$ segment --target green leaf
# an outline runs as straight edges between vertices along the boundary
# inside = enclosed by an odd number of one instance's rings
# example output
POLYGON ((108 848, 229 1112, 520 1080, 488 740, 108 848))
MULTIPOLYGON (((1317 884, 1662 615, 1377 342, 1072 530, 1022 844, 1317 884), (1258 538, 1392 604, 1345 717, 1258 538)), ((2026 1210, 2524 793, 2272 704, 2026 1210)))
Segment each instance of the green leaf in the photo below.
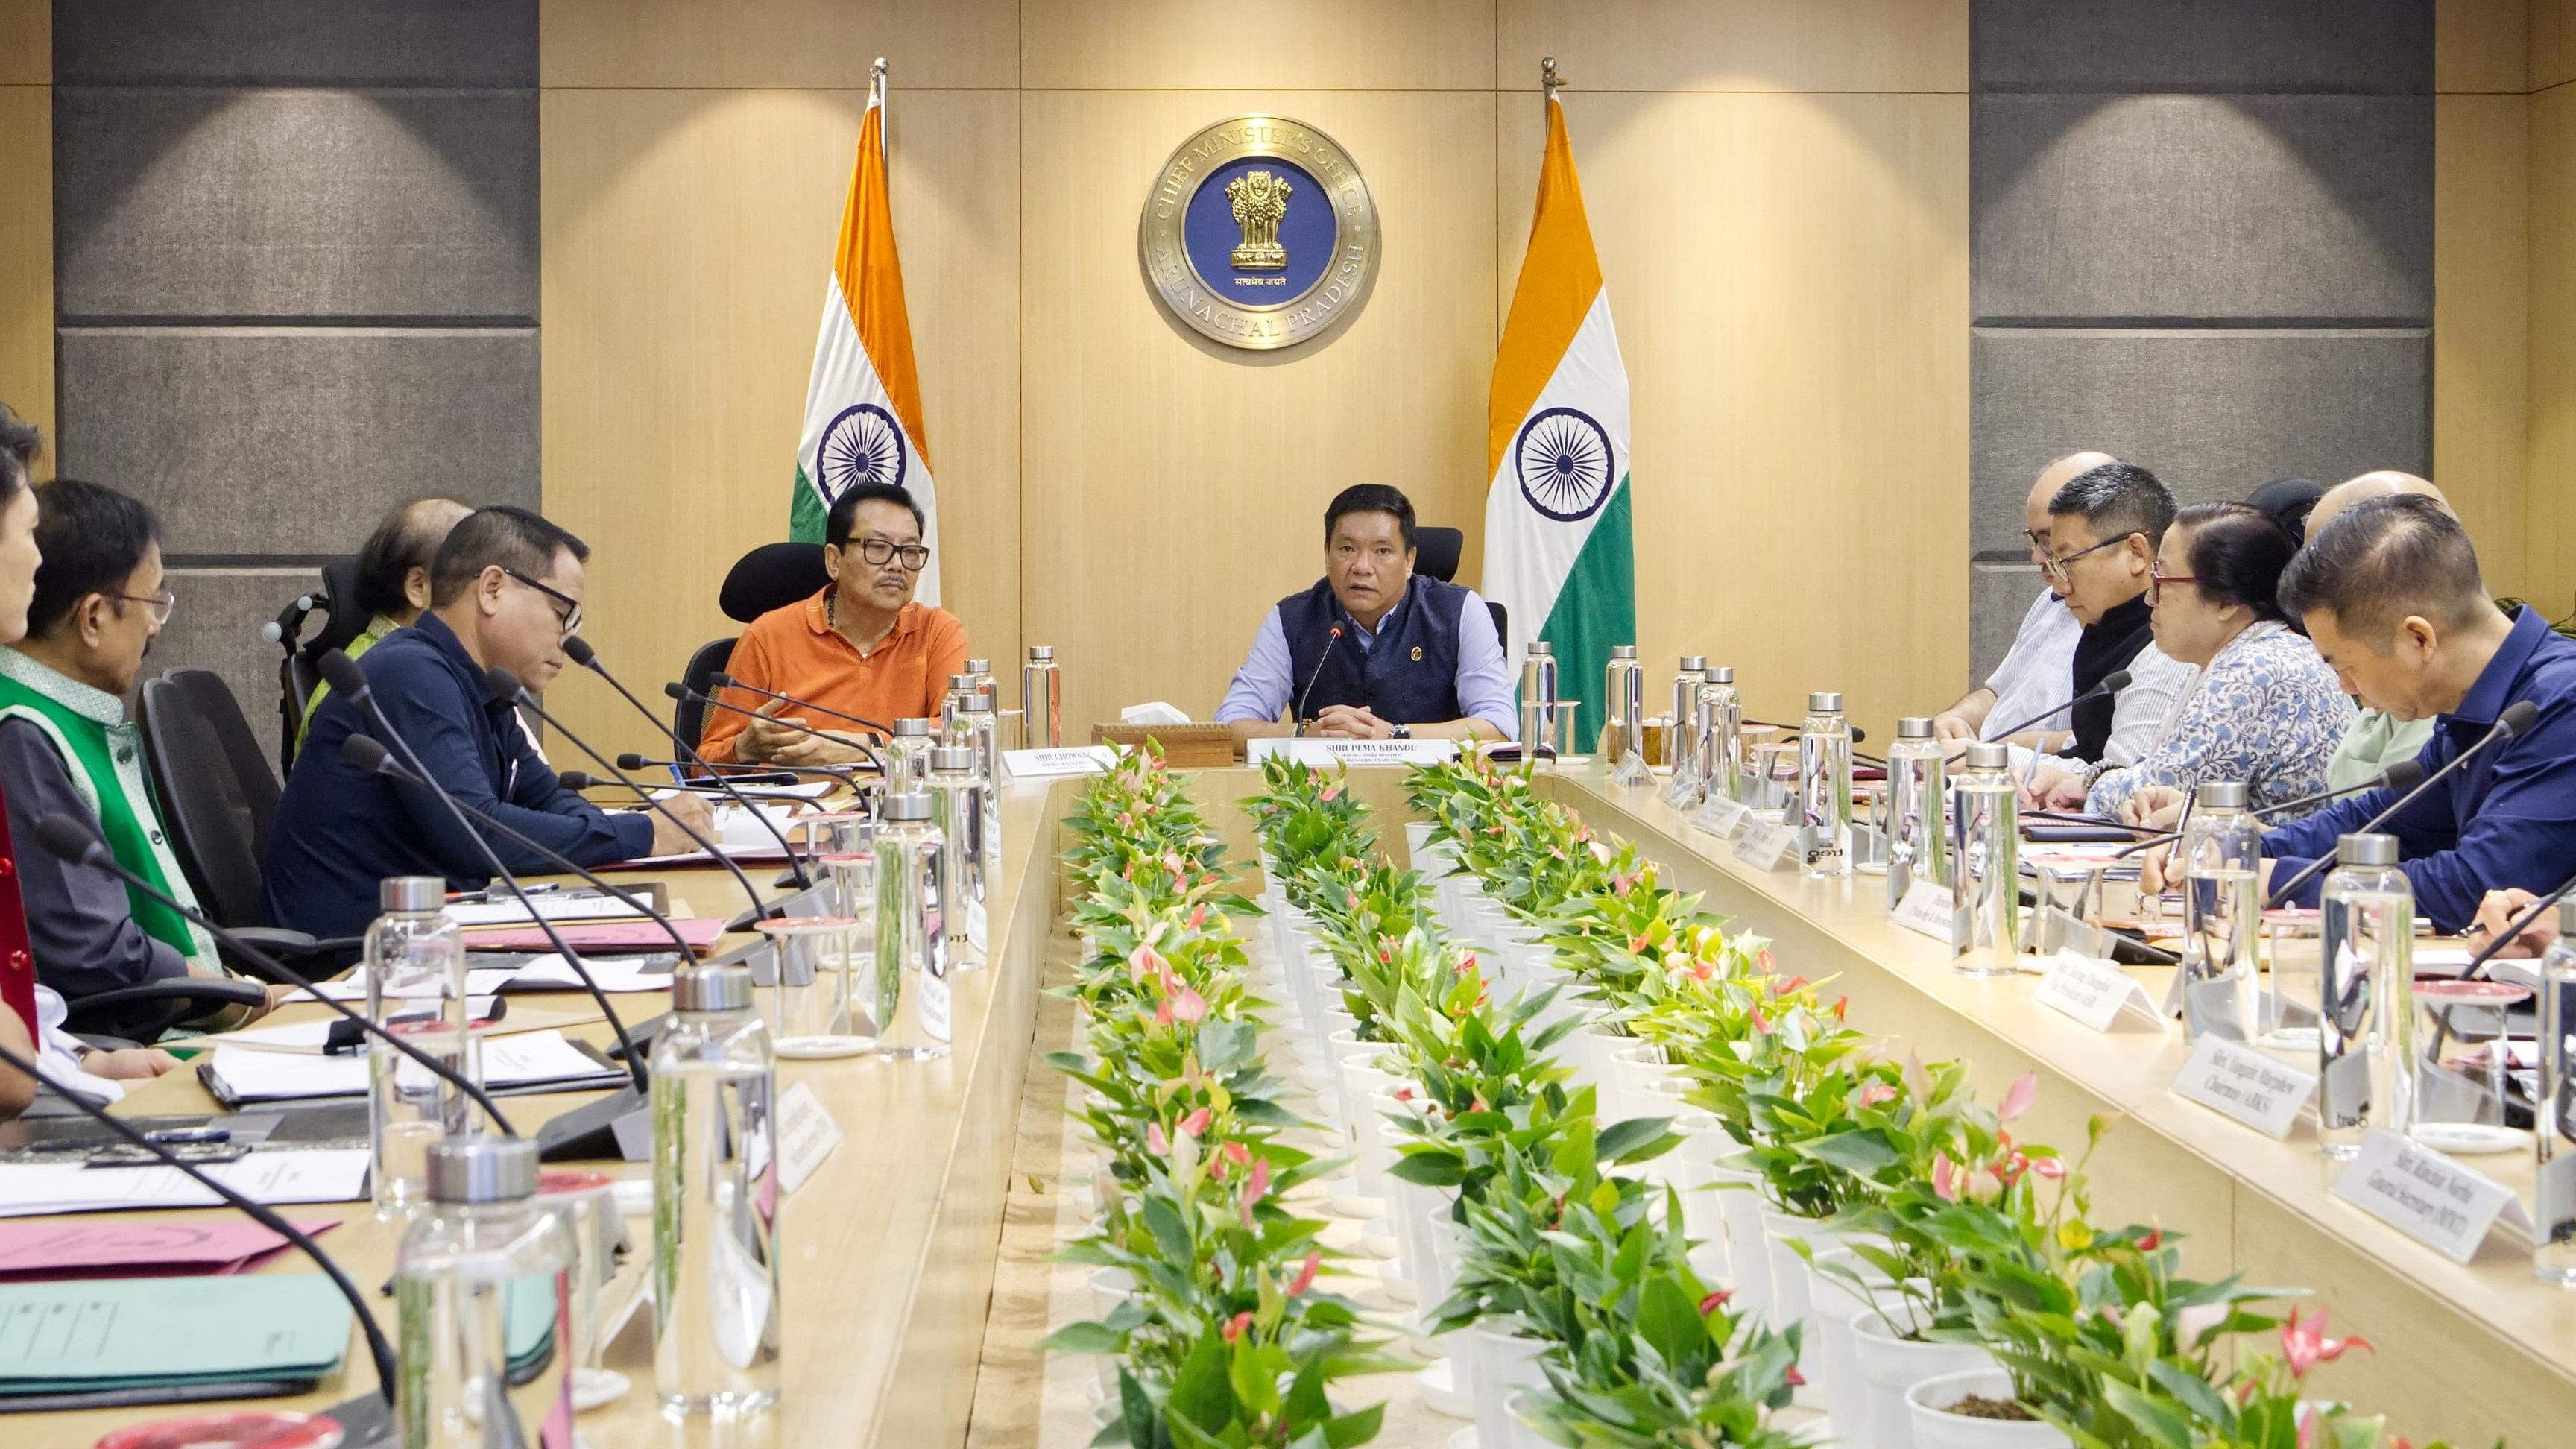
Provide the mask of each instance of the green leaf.
POLYGON ((1685 1366, 1695 1362, 1694 1351, 1708 1341, 1708 1329, 1695 1304, 1680 1285, 1670 1276, 1657 1276, 1644 1284, 1636 1318, 1638 1334, 1658 1352, 1670 1370, 1678 1375, 1686 1372, 1685 1366))
POLYGON ((1096 1321, 1084 1321, 1066 1325, 1040 1340, 1038 1346, 1048 1350, 1073 1354, 1109 1355, 1124 1351, 1124 1336, 1104 1323, 1096 1321))
POLYGON ((2176 1408, 2151 1398, 2129 1383, 2116 1378, 2105 1377, 2098 1382, 2107 1403, 2153 1441, 2170 1449, 2192 1449, 2192 1431, 2188 1418, 2176 1408))
POLYGON ((1348 1449, 1374 1439, 1380 1430, 1385 1405, 1379 1404, 1326 1420, 1322 1426, 1325 1442, 1333 1449, 1348 1449))
POLYGON ((1419 1185, 1435 1187, 1455 1186, 1465 1181, 1466 1171, 1464 1163, 1454 1156, 1443 1152, 1424 1152, 1402 1155, 1389 1171, 1398 1179, 1419 1185))
POLYGON ((1172 1385, 1166 1406, 1171 1418, 1185 1419, 1190 1427, 1206 1433, 1212 1424, 1218 1432, 1235 1419, 1233 1391, 1229 1379, 1229 1356, 1219 1331, 1209 1328, 1192 1347, 1172 1385))

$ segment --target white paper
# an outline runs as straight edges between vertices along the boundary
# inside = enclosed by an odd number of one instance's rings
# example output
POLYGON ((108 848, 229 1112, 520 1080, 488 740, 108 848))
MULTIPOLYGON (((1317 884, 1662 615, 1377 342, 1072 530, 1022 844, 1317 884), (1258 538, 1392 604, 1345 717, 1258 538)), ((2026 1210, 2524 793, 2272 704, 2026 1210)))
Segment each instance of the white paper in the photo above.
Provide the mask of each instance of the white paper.
POLYGON ((1762 823, 1753 823, 1733 849, 1734 857, 1761 871, 1777 870, 1789 857, 1798 840, 1799 831, 1784 824, 1762 823))
MULTIPOLYGON (((217 1046, 211 1056, 211 1070, 237 1100, 246 1102, 297 1098, 364 1095, 369 1068, 365 1055, 318 1057, 217 1046)), ((486 1037, 481 1044, 484 1086, 498 1088, 556 1081, 575 1081, 604 1074, 600 1064, 571 1044, 559 1031, 539 1031, 504 1037, 486 1037)))
POLYGON ((2470 1261, 2494 1223, 2500 1219, 2528 1234, 2532 1223, 2514 1191, 2466 1166, 2398 1134, 2382 1130, 2369 1133, 2357 1155, 2334 1184, 2332 1192, 2463 1265, 2470 1261))
POLYGON ((1247 762, 1255 766, 1274 756, 1283 756, 1295 762, 1313 766, 1345 764, 1353 766, 1437 764, 1456 757, 1457 741, 1444 739, 1366 740, 1315 737, 1295 738, 1270 737, 1247 740, 1247 762))
POLYGON ((1033 779, 1103 773, 1115 763, 1116 751, 1110 745, 1096 746, 1007 750, 1000 755, 1005 772, 1011 779, 1033 779))
MULTIPOLYGON (((346 1003, 366 1001, 367 995, 367 968, 363 964, 343 978, 315 983, 318 992, 329 999, 346 1003)), ((467 988, 470 995, 481 997, 497 994, 516 973, 514 968, 469 967, 467 988)), ((431 999, 445 994, 436 981, 420 981, 393 989, 387 994, 395 1000, 431 999)), ((227 1033, 223 1039, 231 1040, 239 1034, 227 1033)))
POLYGON ((1163 700, 1122 707, 1121 720, 1123 724, 1148 726, 1163 725, 1179 725, 1191 723, 1190 716, 1163 700))
MULTIPOLYGON (((584 956, 583 960, 602 992, 613 994, 670 990, 674 977, 666 961, 658 971, 645 969, 656 957, 649 955, 584 956)), ((558 953, 549 952, 531 957, 520 969, 508 975, 509 988, 516 990, 547 987, 577 990, 585 989, 570 964, 558 953)))
POLYGON ((1688 823, 1695 828, 1723 839, 1733 839, 1752 818, 1752 807, 1742 802, 1719 796, 1713 796, 1688 816, 1688 823))
MULTIPOLYGON (((0 1218, 72 1212, 215 1206, 223 1201, 214 1193, 168 1165, 90 1170, 74 1155, 70 1160, 0 1165, 0 1218)), ((364 1198, 370 1154, 366 1148, 346 1149, 285 1149, 258 1151, 233 1162, 201 1165, 206 1174, 256 1202, 272 1205, 355 1201, 364 1198)))
POLYGON ((2174 1092, 2275 1138, 2284 1139, 2317 1085, 2317 1074, 2288 1065, 2251 1046, 2204 1035, 2171 1086, 2174 1092))
POLYGON ((2416 975, 2458 976, 2466 970, 2474 954, 2467 946, 2436 947, 2418 946, 2411 951, 2411 963, 2416 975))
POLYGON ((776 1129, 780 1187, 783 1194, 793 1194, 840 1142, 842 1133, 807 1083, 799 1082, 779 1097, 776 1129))
POLYGON ((2126 1010, 2161 1032, 2164 1024, 2141 983, 2120 969, 2115 961, 2062 950, 2050 963, 2035 993, 2036 999, 2100 1031, 2108 1032, 2126 1010))
POLYGON ((1950 888, 1927 879, 1914 880, 1890 916, 1896 925, 1929 937, 1947 946, 1953 945, 1954 896, 1950 888))
MULTIPOLYGON (((615 897, 593 893, 538 893, 529 898, 548 921, 601 920, 639 917, 644 913, 615 897)), ((532 923, 537 917, 515 896, 487 901, 449 904, 447 911, 462 926, 470 928, 532 923)))
MULTIPOLYGON (((331 1029, 343 1019, 333 1015, 312 1020, 227 1031, 221 1035, 221 1044, 231 1046, 320 1052, 327 1045, 331 1029)), ((492 996, 469 997, 469 1009, 477 1018, 487 1018, 494 1007, 492 996)))

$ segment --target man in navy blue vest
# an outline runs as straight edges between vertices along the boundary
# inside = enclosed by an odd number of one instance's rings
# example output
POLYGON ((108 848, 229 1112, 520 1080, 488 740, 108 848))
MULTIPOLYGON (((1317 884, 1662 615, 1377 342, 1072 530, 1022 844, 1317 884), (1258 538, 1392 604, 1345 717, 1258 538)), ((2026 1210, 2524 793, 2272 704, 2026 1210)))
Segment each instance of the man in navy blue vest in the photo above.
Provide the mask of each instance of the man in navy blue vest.
POLYGON ((1404 494, 1388 485, 1362 484, 1341 491, 1325 512, 1325 576, 1309 589, 1280 601, 1268 614, 1214 719, 1234 725, 1238 737, 1298 734, 1367 739, 1458 737, 1515 738, 1517 715, 1503 650, 1490 611, 1474 591, 1414 574, 1416 513, 1404 494))

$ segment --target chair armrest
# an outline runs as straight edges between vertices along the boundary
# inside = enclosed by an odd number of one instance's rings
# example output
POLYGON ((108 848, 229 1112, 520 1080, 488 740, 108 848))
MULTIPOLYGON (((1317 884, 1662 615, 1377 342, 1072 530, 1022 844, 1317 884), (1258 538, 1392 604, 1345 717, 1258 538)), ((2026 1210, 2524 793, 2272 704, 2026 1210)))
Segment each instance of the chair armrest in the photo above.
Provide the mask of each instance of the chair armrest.
POLYGON ((152 1002, 170 1003, 177 1007, 170 1021, 187 1020, 235 1005, 254 1006, 266 1003, 266 988, 259 983, 227 978, 190 976, 169 979, 95 994, 69 1003, 64 1029, 77 1036, 101 1030, 107 1023, 103 1016, 120 1007, 152 1002))

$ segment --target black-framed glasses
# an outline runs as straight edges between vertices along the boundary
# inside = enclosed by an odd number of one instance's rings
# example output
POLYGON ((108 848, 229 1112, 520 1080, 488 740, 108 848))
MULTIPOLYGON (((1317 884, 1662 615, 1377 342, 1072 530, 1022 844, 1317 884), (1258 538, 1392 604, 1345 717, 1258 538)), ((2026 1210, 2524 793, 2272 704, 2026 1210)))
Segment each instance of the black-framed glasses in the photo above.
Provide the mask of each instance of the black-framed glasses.
POLYGON ((2159 605, 2164 586, 2175 584, 2187 584, 2196 585, 2201 581, 2195 576, 2165 574, 2160 563, 2151 567, 2146 599, 2151 607, 2159 605))
POLYGON ((547 597, 557 616, 562 634, 567 636, 579 631, 584 617, 582 603, 547 585, 505 566, 502 571, 510 579, 547 597))
POLYGON ((884 539, 855 540, 850 546, 857 550, 864 562, 872 566, 881 566, 899 557, 906 571, 919 573, 927 564, 931 551, 926 545, 908 544, 899 545, 884 539))
POLYGON ((2068 565, 2088 555, 2123 544, 2136 534, 2124 534, 2062 557, 2052 556, 2041 567, 2044 574, 2062 581, 2068 577, 2068 565))
POLYGON ((174 591, 164 590, 161 594, 153 596, 141 596, 116 592, 103 592, 101 597, 143 604, 148 608, 153 622, 156 626, 165 625, 174 610, 176 600, 174 591))

